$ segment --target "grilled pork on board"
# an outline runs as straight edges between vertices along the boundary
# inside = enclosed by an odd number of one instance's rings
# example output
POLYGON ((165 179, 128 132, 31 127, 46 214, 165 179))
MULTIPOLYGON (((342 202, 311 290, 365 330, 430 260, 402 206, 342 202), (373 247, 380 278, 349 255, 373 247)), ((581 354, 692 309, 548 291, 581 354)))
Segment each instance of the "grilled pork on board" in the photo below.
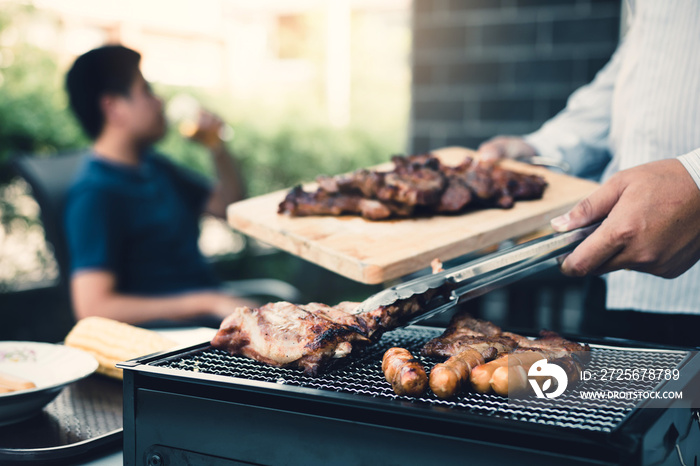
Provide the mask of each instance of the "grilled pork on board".
POLYGON ((547 183, 541 176, 513 172, 492 164, 481 163, 469 157, 458 166, 445 165, 432 154, 415 155, 391 157, 395 167, 390 171, 384 171, 361 169, 346 175, 317 177, 318 187, 315 191, 306 191, 300 186, 293 187, 279 206, 278 212, 298 216, 321 215, 359 215, 370 220, 380 220, 390 218, 402 218, 424 215, 461 213, 467 209, 490 207, 511 208, 516 200, 541 198, 547 183))

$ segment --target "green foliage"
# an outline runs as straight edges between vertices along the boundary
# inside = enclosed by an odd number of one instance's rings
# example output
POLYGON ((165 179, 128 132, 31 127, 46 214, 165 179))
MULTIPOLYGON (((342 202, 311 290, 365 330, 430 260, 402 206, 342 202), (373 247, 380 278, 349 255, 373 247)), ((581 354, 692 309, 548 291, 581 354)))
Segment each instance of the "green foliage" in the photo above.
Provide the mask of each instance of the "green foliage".
POLYGON ((255 195, 289 187, 302 182, 314 180, 317 175, 324 174, 332 175, 349 171, 388 160, 395 148, 365 132, 354 128, 340 129, 323 126, 306 125, 298 119, 290 118, 274 129, 256 127, 254 124, 240 124, 236 126, 236 136, 233 141, 233 146, 240 158, 248 181, 250 194, 255 195))
MULTIPOLYGON (((204 105, 220 114, 233 127, 234 137, 228 146, 240 162, 247 184, 249 196, 254 196, 290 187, 303 182, 313 181, 320 174, 332 175, 388 161, 392 155, 402 151, 402 134, 401 130, 385 131, 354 125, 343 128, 335 128, 321 122, 317 119, 298 110, 288 109, 281 112, 272 112, 266 117, 265 113, 253 115, 232 115, 207 104, 207 96, 197 96, 204 105)), ((212 176, 212 167, 205 150, 194 143, 184 140, 173 128, 159 145, 159 149, 180 163, 208 176, 212 176)), ((167 96, 172 92, 165 90, 160 93, 167 96)), ((238 108, 232 104, 228 108, 238 108)))
MULTIPOLYGON (((67 107, 67 99, 63 90, 63 77, 58 68, 55 56, 21 40, 9 46, 0 47, 1 66, 0 71, 0 164, 16 153, 44 153, 48 154, 85 145, 86 141, 67 107)), ((10 6, 6 5, 0 11, 0 35, 10 22, 8 18, 12 17, 13 23, 21 23, 21 16, 30 13, 27 7, 19 5, 10 6)))

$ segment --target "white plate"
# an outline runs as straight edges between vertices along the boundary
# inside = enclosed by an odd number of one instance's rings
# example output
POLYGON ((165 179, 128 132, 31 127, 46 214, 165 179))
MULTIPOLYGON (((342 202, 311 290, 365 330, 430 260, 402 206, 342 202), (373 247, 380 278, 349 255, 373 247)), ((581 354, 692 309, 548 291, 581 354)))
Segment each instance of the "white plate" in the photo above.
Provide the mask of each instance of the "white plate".
POLYGON ((35 388, 6 393, 0 393, 0 425, 5 425, 26 419, 34 415, 57 396, 65 386, 91 374, 98 368, 98 362, 91 354, 77 349, 61 345, 46 343, 14 341, 0 342, 0 372, 16 376, 34 382, 35 388))

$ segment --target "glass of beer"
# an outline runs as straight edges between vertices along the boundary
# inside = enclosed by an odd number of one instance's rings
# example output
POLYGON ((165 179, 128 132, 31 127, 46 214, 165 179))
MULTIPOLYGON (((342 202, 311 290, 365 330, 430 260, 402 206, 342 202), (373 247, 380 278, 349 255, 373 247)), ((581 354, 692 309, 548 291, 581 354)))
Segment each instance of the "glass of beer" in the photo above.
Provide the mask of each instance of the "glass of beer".
MULTIPOLYGON (((189 139, 195 139, 198 134, 202 129, 203 114, 210 112, 203 108, 198 100, 189 94, 182 93, 175 96, 169 100, 166 106, 166 116, 170 123, 174 125, 182 136, 189 139)), ((218 136, 222 141, 227 142, 233 138, 233 130, 231 126, 222 121, 218 131, 218 136)))

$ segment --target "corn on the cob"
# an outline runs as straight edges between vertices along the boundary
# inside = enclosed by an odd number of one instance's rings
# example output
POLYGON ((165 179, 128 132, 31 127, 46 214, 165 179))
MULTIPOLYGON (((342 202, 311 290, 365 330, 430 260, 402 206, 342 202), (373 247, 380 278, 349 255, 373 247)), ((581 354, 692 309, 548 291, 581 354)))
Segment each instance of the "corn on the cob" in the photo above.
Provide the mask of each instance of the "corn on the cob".
POLYGON ((97 360, 99 364, 97 372, 111 377, 123 379, 122 370, 115 367, 116 363, 172 348, 176 343, 151 330, 144 329, 106 318, 94 316, 82 319, 77 323, 65 338, 65 344, 91 353, 97 360))

